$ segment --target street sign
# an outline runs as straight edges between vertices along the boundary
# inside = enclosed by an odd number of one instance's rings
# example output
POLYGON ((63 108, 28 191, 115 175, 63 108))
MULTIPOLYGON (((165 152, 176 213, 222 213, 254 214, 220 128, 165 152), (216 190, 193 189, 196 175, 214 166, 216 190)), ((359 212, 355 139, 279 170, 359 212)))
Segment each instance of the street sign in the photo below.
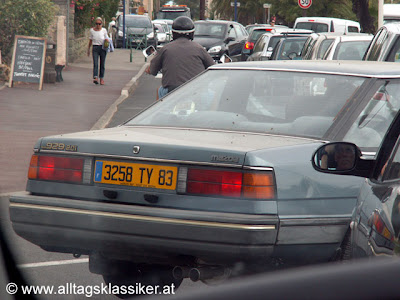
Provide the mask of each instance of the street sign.
POLYGON ((265 3, 263 4, 263 8, 270 8, 271 6, 271 4, 265 3))
MULTIPOLYGON (((235 5, 235 2, 232 2, 230 3, 231 7, 234 7, 235 5)), ((237 7, 240 7, 240 2, 237 2, 236 5, 237 3, 237 7)))
POLYGON ((303 9, 308 9, 312 4, 312 0, 298 0, 298 5, 303 9))

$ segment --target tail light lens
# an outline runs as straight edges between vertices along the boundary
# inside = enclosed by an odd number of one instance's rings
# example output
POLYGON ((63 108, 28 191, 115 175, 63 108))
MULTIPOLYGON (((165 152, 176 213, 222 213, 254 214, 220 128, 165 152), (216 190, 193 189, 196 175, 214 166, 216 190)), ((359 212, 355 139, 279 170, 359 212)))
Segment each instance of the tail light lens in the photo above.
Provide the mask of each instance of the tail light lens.
POLYGON ((394 237, 390 230, 388 228, 380 215, 378 211, 375 211, 372 217, 373 225, 375 228, 377 233, 389 240, 394 241, 394 237))
POLYGON ((29 179, 64 182, 71 183, 90 183, 91 165, 91 159, 60 156, 45 156, 34 154, 31 159, 28 174, 29 179))
POLYGON ((229 197, 259 199, 271 199, 275 198, 275 181, 272 171, 261 172, 222 170, 217 170, 198 168, 181 168, 178 183, 178 192, 188 194, 229 197))
POLYGON ((254 47, 254 43, 252 42, 246 42, 245 47, 246 50, 252 50, 254 47))

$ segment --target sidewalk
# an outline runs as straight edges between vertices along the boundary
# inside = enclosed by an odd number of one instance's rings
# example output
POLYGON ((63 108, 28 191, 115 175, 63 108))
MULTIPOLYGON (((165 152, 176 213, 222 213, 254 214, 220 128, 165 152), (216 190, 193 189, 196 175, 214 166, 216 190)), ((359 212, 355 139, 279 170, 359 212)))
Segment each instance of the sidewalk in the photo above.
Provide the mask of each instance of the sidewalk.
POLYGON ((42 91, 38 91, 38 85, 22 83, 9 88, 0 83, 0 162, 1 168, 0 195, 11 192, 25 190, 27 171, 33 147, 39 137, 79 131, 104 128, 111 119, 117 108, 118 104, 124 101, 136 86, 136 81, 144 72, 146 63, 141 51, 135 50, 133 54, 133 63, 130 62, 130 51, 126 49, 115 49, 114 53, 108 53, 106 61, 105 85, 95 85, 92 81, 92 58, 87 57, 69 65, 64 69, 62 74, 64 81, 51 84, 44 83, 42 91))

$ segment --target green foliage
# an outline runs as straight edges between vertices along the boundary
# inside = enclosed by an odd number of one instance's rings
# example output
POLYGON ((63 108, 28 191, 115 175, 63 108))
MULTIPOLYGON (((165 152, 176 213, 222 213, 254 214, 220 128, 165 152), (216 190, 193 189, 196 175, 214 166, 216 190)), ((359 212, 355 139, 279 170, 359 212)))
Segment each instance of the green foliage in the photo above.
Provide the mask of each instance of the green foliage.
POLYGON ((6 0, 4 1, 0 1, 0 47, 4 61, 9 64, 11 59, 13 43, 15 35, 21 35, 39 37, 46 37, 47 35, 49 25, 53 22, 56 9, 55 5, 49 0, 6 0))
POLYGON ((76 36, 81 36, 84 34, 85 30, 93 26, 95 18, 101 17, 106 21, 103 25, 104 28, 107 28, 108 22, 110 22, 112 17, 116 17, 115 16, 118 10, 119 0, 71 0, 71 3, 75 5, 75 13, 74 28, 76 36))

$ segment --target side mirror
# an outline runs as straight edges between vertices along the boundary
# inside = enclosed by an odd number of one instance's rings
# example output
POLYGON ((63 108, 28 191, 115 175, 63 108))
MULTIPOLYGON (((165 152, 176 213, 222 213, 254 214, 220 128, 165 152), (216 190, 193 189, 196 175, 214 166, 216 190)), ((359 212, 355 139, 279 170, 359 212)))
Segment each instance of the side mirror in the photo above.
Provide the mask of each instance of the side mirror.
POLYGON ((223 54, 220 59, 219 61, 222 63, 227 63, 232 62, 232 58, 225 54, 223 54))
POLYGON ((356 166, 358 161, 361 157, 361 152, 359 148, 354 144, 345 142, 336 142, 324 145, 318 148, 313 155, 312 160, 312 165, 316 171, 333 173, 338 172, 348 172, 353 170, 356 166))
POLYGON ((153 47, 152 45, 148 47, 143 50, 143 54, 146 58, 156 53, 156 48, 155 50, 154 45, 153 47))

